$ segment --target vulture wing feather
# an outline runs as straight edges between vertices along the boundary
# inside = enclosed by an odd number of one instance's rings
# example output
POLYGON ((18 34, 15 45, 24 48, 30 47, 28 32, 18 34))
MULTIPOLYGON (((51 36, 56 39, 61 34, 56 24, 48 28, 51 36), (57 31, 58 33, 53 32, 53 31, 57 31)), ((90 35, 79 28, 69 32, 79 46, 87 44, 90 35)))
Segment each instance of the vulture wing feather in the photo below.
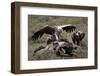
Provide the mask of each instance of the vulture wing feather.
POLYGON ((34 33, 32 37, 33 40, 37 40, 37 39, 42 37, 44 33, 45 34, 49 34, 52 35, 55 31, 55 29, 54 28, 49 26, 45 26, 45 27, 34 33))
POLYGON ((75 26, 69 25, 71 26, 66 26, 61 28, 67 32, 72 32, 77 28, 75 26))

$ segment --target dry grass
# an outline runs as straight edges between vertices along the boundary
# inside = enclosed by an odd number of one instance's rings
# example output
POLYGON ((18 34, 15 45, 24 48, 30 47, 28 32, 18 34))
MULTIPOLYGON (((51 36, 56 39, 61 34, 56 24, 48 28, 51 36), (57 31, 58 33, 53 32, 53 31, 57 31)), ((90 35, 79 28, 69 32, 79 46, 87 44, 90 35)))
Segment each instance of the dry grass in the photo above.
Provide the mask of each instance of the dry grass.
MULTIPOLYGON (((70 17, 54 16, 49 16, 29 15, 28 18, 28 60, 44 60, 59 59, 67 59, 71 58, 69 59, 76 58, 87 58, 88 52, 88 46, 87 48, 88 43, 87 38, 88 40, 88 35, 87 31, 88 27, 87 24, 88 26, 87 22, 87 18, 85 17, 70 17), (31 40, 31 36, 32 36, 34 32, 38 31, 39 29, 43 28, 43 26, 47 25, 51 26, 58 25, 64 25, 67 24, 72 24, 78 28, 73 32, 78 31, 80 30, 83 31, 85 33, 85 37, 82 42, 81 46, 80 47, 79 45, 77 50, 75 50, 77 56, 67 57, 62 57, 58 56, 52 51, 45 50, 41 53, 42 52, 37 52, 33 57, 34 51, 35 49, 41 46, 41 45, 46 46, 47 36, 49 35, 43 35, 41 39, 34 41, 31 40)), ((72 42, 71 37, 72 33, 68 33, 64 32, 62 34, 63 38, 65 38, 69 40, 71 42, 72 42)))

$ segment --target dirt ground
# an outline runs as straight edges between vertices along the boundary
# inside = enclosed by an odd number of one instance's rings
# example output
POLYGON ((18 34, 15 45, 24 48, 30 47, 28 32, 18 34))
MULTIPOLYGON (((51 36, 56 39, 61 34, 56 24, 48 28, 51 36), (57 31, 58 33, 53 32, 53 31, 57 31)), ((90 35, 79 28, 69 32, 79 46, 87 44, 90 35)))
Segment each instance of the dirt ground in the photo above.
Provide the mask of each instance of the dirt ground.
POLYGON ((28 18, 28 60, 45 60, 60 59, 71 59, 75 58, 73 59, 78 58, 87 58, 88 56, 88 32, 87 33, 88 29, 88 18, 86 17, 70 17, 64 16, 66 17, 62 16, 64 17, 60 16, 51 16, 35 15, 29 15, 28 18), (85 33, 85 36, 80 46, 79 45, 76 51, 75 49, 76 53, 77 56, 68 57, 64 57, 58 56, 52 51, 45 50, 37 52, 34 56, 34 50, 42 45, 42 46, 46 46, 47 36, 49 35, 44 34, 46 35, 44 35, 39 39, 35 41, 32 41, 31 38, 34 32, 38 31, 39 29, 43 28, 43 26, 47 25, 52 26, 56 26, 65 25, 67 24, 71 24, 75 26, 76 26, 76 30, 70 33, 63 32, 62 34, 62 38, 69 39, 67 40, 73 43, 71 37, 72 33, 77 31, 81 31, 85 33))

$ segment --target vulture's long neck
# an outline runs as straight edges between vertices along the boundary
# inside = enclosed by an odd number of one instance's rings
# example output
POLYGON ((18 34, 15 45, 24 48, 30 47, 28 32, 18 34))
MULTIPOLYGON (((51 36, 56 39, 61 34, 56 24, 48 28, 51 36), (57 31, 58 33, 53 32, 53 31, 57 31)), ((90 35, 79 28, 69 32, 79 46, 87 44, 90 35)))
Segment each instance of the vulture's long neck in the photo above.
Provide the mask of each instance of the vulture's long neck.
POLYGON ((54 34, 56 38, 56 40, 59 40, 60 37, 62 32, 60 29, 56 29, 55 34, 54 34))
POLYGON ((56 33, 54 34, 57 41, 59 40, 59 37, 56 33))

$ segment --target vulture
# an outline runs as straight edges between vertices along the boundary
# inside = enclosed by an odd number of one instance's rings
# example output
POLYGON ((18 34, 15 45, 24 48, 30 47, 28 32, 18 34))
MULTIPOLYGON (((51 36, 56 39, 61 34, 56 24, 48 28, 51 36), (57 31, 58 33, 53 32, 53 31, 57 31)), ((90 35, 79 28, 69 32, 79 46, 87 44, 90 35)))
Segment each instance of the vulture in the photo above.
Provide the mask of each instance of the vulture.
POLYGON ((72 34, 72 40, 74 44, 79 45, 80 45, 80 44, 85 36, 85 32, 84 34, 82 31, 78 31, 72 34))
POLYGON ((45 34, 46 34, 50 35, 53 41, 59 40, 59 38, 61 35, 61 34, 63 31, 70 32, 74 31, 76 28, 76 27, 70 24, 66 24, 68 25, 56 26, 52 27, 47 25, 33 34, 32 37, 33 40, 36 40, 40 38, 45 34))

